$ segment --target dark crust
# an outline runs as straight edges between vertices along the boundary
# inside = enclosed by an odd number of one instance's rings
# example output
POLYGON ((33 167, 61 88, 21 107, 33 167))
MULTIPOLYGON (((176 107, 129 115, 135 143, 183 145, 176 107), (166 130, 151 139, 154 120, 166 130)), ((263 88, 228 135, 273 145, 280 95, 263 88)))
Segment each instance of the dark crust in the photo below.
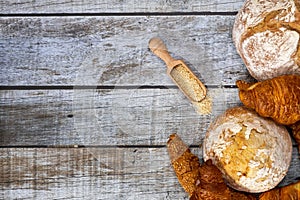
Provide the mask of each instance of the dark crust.
POLYGON ((168 150, 171 162, 179 182, 186 192, 190 195, 192 195, 195 190, 197 182, 199 182, 200 178, 200 174, 199 170, 200 166, 199 158, 193 154, 191 152, 187 145, 185 144, 177 134, 172 134, 169 138, 167 145, 168 150))

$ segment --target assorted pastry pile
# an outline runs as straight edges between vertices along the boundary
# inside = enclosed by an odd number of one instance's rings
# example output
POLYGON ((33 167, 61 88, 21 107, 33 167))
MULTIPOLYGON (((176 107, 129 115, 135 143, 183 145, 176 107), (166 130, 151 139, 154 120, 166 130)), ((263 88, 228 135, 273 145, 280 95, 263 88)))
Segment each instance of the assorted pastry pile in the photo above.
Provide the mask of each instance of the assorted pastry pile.
POLYGON ((203 144, 203 165, 176 133, 171 135, 167 144, 172 165, 180 183, 184 189, 189 195, 191 200, 236 199, 258 199, 263 200, 300 199, 300 181, 281 188, 275 188, 285 176, 290 164, 292 153, 292 142, 288 130, 291 130, 300 150, 300 38, 300 0, 247 0, 238 14, 233 29, 233 39, 237 50, 251 75, 259 82, 250 83, 240 80, 236 82, 239 92, 239 97, 244 106, 231 108, 217 118, 208 129, 203 144))
POLYGON ((188 147, 177 134, 172 134, 169 139, 167 145, 171 160, 172 165, 181 185, 189 195, 191 200, 253 200, 257 199, 262 200, 296 200, 300 199, 300 181, 286 186, 269 190, 259 195, 236 190, 228 186, 221 171, 212 163, 212 160, 207 160, 205 163, 201 164, 197 156, 192 153, 188 147))

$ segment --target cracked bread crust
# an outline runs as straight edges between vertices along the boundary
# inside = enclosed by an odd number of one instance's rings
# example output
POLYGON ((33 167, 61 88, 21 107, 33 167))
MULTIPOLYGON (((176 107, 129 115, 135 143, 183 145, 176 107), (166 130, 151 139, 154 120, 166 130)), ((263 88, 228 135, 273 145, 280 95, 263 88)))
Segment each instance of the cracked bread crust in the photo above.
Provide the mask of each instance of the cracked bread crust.
POLYGON ((242 58, 250 74, 259 81, 268 79, 285 74, 300 74, 300 4, 298 0, 246 0, 245 4, 239 12, 236 18, 233 29, 233 40, 236 46, 238 52, 242 58))
POLYGON ((287 172, 290 164, 292 153, 292 144, 290 136, 286 128, 275 123, 274 121, 261 117, 253 111, 244 107, 236 107, 227 110, 224 114, 219 116, 211 125, 207 131, 203 146, 203 155, 205 161, 211 159, 214 165, 218 167, 229 185, 237 190, 248 192, 263 192, 273 188, 283 179, 287 172))

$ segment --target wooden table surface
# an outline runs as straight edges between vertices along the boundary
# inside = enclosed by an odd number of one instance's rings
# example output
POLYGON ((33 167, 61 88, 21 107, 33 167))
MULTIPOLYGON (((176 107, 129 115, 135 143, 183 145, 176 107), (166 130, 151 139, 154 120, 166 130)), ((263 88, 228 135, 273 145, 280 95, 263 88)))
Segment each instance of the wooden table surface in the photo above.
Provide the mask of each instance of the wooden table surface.
MULTIPOLYGON (((180 186, 171 166, 165 144, 169 135, 177 132, 200 158, 202 150, 199 146, 209 125, 215 117, 231 107, 241 105, 235 84, 237 79, 253 80, 248 73, 232 42, 232 28, 236 14, 243 4, 243 0, 194 0, 176 1, 160 0, 156 1, 136 0, 119 1, 63 0, 34 1, 16 0, 0 2, 0 199, 188 199, 187 195, 180 186), (205 84, 213 101, 213 109, 210 115, 199 115, 190 103, 167 76, 165 64, 150 52, 147 46, 149 39, 156 36, 161 37, 166 43, 172 55, 185 61, 205 84)), ((280 185, 285 185, 300 179, 300 161, 294 141, 293 158, 289 172, 280 185)))

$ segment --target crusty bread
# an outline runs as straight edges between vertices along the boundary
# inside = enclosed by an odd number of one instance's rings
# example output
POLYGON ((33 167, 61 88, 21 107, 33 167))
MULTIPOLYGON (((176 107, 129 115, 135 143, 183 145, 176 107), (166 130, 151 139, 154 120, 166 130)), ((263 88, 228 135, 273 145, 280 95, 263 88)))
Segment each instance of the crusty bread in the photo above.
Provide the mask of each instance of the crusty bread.
POLYGON ((236 17, 233 29, 233 40, 236 46, 238 52, 242 58, 250 74, 257 80, 264 80, 285 74, 291 74, 293 73, 300 74, 300 44, 299 40, 300 34, 300 0, 246 0, 244 5, 236 17))
POLYGON ((224 114, 220 115, 211 125, 208 130, 203 145, 203 155, 205 161, 211 159, 223 174, 229 185, 235 189, 247 192, 263 192, 273 188, 283 179, 287 172, 290 164, 292 153, 292 144, 290 136, 286 128, 275 123, 274 121, 261 117, 255 112, 244 107, 236 107, 227 110, 224 114))

